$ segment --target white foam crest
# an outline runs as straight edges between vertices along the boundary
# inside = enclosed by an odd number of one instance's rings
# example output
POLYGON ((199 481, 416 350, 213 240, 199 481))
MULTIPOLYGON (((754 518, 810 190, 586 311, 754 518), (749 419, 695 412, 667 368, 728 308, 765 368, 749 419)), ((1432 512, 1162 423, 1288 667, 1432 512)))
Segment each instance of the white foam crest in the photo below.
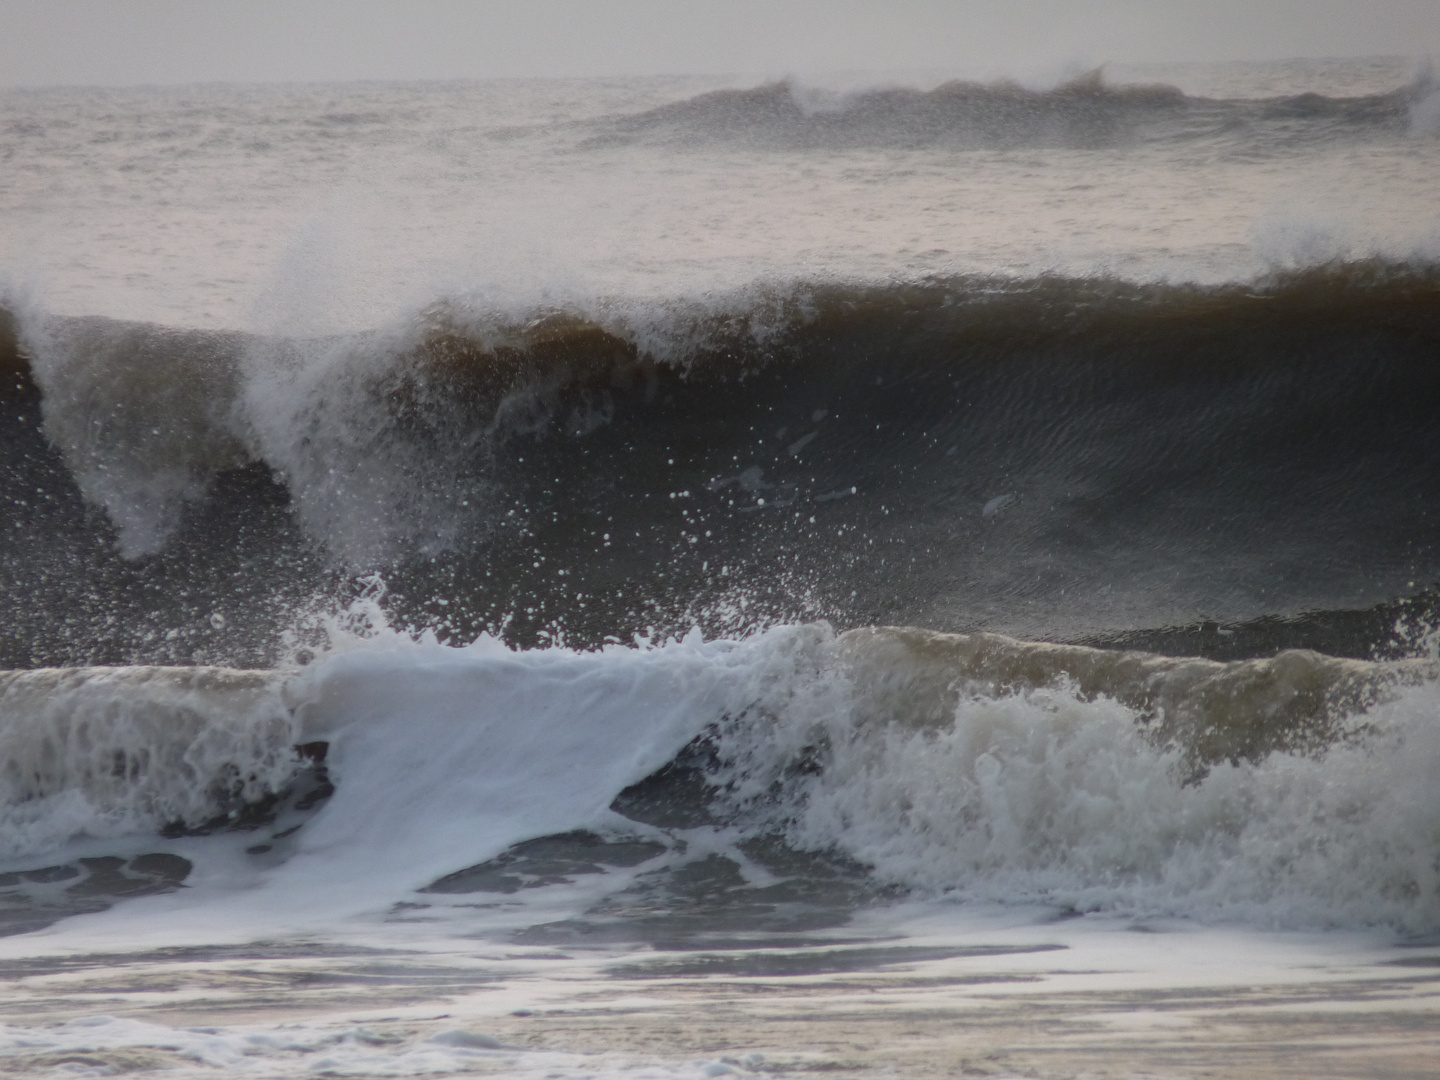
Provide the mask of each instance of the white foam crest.
POLYGON ((178 528, 185 506, 202 498, 215 472, 245 463, 246 457, 234 411, 235 373, 226 338, 177 333, 163 328, 98 319, 62 320, 22 311, 22 340, 31 360, 32 374, 43 392, 42 405, 46 433, 62 454, 85 498, 105 510, 117 529, 121 553, 130 559, 161 550, 178 528))
POLYGON ((903 716, 876 717, 862 684, 837 688, 832 682, 797 694, 772 727, 754 726, 730 734, 737 801, 758 796, 804 747, 818 748, 824 771, 791 787, 781 813, 795 841, 814 848, 837 848, 874 866, 883 877, 929 891, 976 899, 1061 903, 1083 910, 1106 909, 1309 926, 1387 924, 1417 931, 1440 927, 1440 805, 1432 781, 1440 762, 1440 688, 1433 683, 1407 689, 1364 716, 1365 734, 1314 756, 1274 753, 1256 763, 1219 764, 1199 783, 1185 783, 1181 749, 1154 746, 1131 710, 1105 697, 1085 700, 1063 684, 1009 695, 964 697, 946 726, 919 730, 903 716))
MULTIPOLYGON (((330 745, 326 763, 336 791, 274 857, 248 862, 228 843, 184 841, 181 850, 196 866, 183 891, 136 901, 78 924, 71 935, 127 933, 190 940, 246 939, 258 934, 334 930, 341 919, 369 920, 439 877, 493 857, 518 841, 584 827, 611 834, 622 822, 608 809, 617 793, 663 766, 700 732, 811 679, 833 636, 821 627, 782 627, 748 640, 703 642, 697 630, 683 639, 586 653, 558 647, 515 652, 489 636, 460 649, 377 625, 287 678, 280 692, 287 712, 284 744, 323 739, 330 745)), ((164 814, 116 819, 113 830, 152 831, 164 814)), ((74 818, 62 818, 50 832, 57 843, 75 831, 74 818)), ((205 790, 201 769, 188 770, 197 794, 205 790)), ((67 702, 57 699, 46 714, 50 723, 67 702)))
POLYGON ((515 652, 489 636, 461 649, 387 633, 312 665, 285 689, 308 738, 327 738, 337 794, 303 831, 294 873, 306 879, 323 867, 326 881, 355 879, 359 893, 375 890, 376 851, 383 851, 387 870, 375 900, 392 897, 398 881, 415 888, 448 871, 494 856, 516 841, 604 822, 616 793, 668 763, 698 732, 794 681, 797 668, 828 636, 820 627, 780 628, 744 642, 704 642, 697 630, 682 640, 584 653, 559 647, 515 652))
MULTIPOLYGON (((254 458, 265 461, 290 490, 293 509, 306 531, 343 562, 361 567, 400 553, 431 555, 450 548, 466 520, 476 516, 484 496, 484 484, 473 473, 485 460, 484 425, 440 433, 418 428, 407 411, 426 413, 427 373, 411 366, 407 352, 414 339, 400 330, 392 334, 289 342, 257 340, 248 351, 240 400, 254 458), (414 411, 396 405, 397 394, 420 399, 414 411)), ((442 421, 454 419, 444 407, 430 410, 442 421)))
POLYGON ((1135 711, 1101 695, 1087 700, 1063 682, 1018 693, 965 696, 948 723, 935 724, 928 697, 921 715, 904 714, 903 671, 887 672, 883 686, 853 663, 851 638, 810 626, 779 628, 742 642, 703 642, 695 632, 682 642, 586 654, 558 648, 516 653, 487 638, 462 651, 391 634, 328 659, 291 686, 309 737, 331 737, 338 794, 307 830, 300 851, 339 872, 365 849, 356 877, 373 870, 376 849, 400 859, 389 887, 487 858, 523 838, 605 823, 605 808, 618 791, 659 767, 700 731, 719 730, 731 805, 757 828, 784 822, 793 840, 811 848, 839 848, 905 885, 977 899, 1061 903, 1081 908, 1170 913, 1288 925, 1392 925, 1420 931, 1440 925, 1440 807, 1430 779, 1440 764, 1440 686, 1404 686, 1347 725, 1350 735, 1321 755, 1273 753, 1256 762, 1217 765, 1197 784, 1183 747, 1158 747, 1135 711), (814 776, 793 766, 806 758, 822 766, 814 776))
POLYGON ((1214 765, 1198 783, 1183 747, 1158 746, 1135 711, 1103 695, 1083 696, 1062 679, 1009 694, 970 688, 937 717, 936 673, 921 666, 855 664, 863 640, 818 626, 779 627, 742 641, 673 640, 583 653, 559 647, 516 652, 489 636, 460 649, 384 626, 369 600, 334 628, 329 654, 290 675, 171 669, 12 673, 0 699, 4 824, 11 854, 54 846, 78 833, 111 837, 213 812, 218 786, 231 797, 277 789, 294 770, 293 744, 323 738, 336 794, 287 844, 287 859, 246 871, 244 892, 193 843, 194 888, 134 903, 106 918, 137 927, 160 912, 169 935, 189 919, 202 934, 314 929, 342 916, 378 914, 414 889, 533 837, 583 828, 613 831, 615 794, 659 769, 700 733, 718 732, 725 795, 741 829, 784 829, 802 847, 839 850, 872 866, 879 876, 935 895, 1295 926, 1382 925, 1429 932, 1440 926, 1440 805, 1432 780, 1440 764, 1440 684, 1399 684, 1322 754, 1272 753, 1253 762, 1214 765))
POLYGON ((296 772, 296 725, 279 696, 281 678, 273 674, 213 668, 131 668, 44 669, 0 674, 0 857, 14 857, 53 849, 76 836, 109 837, 154 831, 171 822, 198 824, 231 807, 279 790, 296 772))

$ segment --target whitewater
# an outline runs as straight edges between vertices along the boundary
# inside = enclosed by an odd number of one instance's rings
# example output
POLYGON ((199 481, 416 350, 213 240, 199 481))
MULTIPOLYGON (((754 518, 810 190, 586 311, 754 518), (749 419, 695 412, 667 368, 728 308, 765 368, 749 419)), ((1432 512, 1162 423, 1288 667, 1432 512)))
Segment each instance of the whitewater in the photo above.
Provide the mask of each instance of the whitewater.
POLYGON ((0 92, 0 562, 0 1075, 347 1076, 1091 1075, 1424 1076, 1434 1069, 1440 929, 1440 435, 1439 91, 1428 66, 1380 58, 1105 69, 1039 85, 908 76, 844 83, 693 78, 24 90, 0 92))

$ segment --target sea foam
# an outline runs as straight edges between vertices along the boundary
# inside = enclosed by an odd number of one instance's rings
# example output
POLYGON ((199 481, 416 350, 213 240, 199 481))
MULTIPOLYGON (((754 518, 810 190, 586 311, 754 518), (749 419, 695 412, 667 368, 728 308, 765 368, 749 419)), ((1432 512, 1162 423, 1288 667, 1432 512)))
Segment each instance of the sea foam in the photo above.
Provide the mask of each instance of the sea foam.
MULTIPOLYGON (((923 894, 1302 926, 1389 925, 1420 932, 1440 926, 1440 812, 1429 779, 1440 764, 1437 688, 1417 666, 1343 663, 1299 652, 1288 660, 1211 665, 1197 684, 1193 662, 1039 645, 948 639, 945 664, 889 630, 837 636, 825 626, 792 626, 739 641, 676 640, 585 653, 561 648, 514 651, 489 638, 460 649, 389 633, 313 662, 278 688, 287 710, 275 715, 275 678, 212 675, 73 673, 10 679, 28 686, 29 721, 9 724, 11 740, 47 725, 70 732, 66 708, 81 700, 125 737, 130 760, 206 754, 207 768, 80 774, 103 743, 92 720, 88 740, 46 752, 89 800, 89 819, 16 792, 8 813, 27 816, 32 831, 140 829, 213 797, 215 764, 277 787, 294 763, 288 740, 325 740, 337 793, 299 831, 286 858, 259 872, 244 909, 291 929, 343 915, 378 913, 439 876, 492 857, 518 841, 573 829, 640 831, 607 809, 621 790, 657 771, 697 738, 713 748, 708 783, 732 838, 780 834, 802 849, 843 852, 886 880, 923 894), (1264 734, 1278 704, 1308 686, 1312 731, 1326 732, 1323 743, 1295 741, 1293 725, 1265 737, 1216 742, 1216 727, 1264 734), (210 723, 142 730, 123 719, 169 701, 173 715, 196 717, 208 685, 210 723), (1197 718, 1166 716, 1166 679, 1213 712, 1197 718), (1103 691, 1067 675, 1088 651, 1109 675, 1103 691), (1368 681, 1374 693, 1357 699, 1355 680, 1368 681)), ((171 911, 227 902, 206 890, 202 848, 190 845, 202 868, 192 891, 143 902, 171 911)))

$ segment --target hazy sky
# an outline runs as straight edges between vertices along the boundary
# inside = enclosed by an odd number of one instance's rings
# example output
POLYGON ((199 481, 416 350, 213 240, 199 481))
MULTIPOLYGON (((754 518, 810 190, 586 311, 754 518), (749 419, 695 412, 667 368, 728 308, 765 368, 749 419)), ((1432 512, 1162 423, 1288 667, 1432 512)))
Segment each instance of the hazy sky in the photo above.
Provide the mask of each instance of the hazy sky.
POLYGON ((154 82, 456 78, 671 73, 795 74, 850 71, 943 70, 972 75, 1021 74, 1096 62, 1440 53, 1440 0, 402 0, 0 0, 0 85, 127 84, 154 82))

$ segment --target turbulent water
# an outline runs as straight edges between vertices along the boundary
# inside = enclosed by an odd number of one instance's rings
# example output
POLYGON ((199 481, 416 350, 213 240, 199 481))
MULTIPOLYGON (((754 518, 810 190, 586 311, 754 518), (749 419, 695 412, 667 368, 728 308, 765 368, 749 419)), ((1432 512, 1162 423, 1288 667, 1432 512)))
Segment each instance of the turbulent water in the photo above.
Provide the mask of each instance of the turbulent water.
POLYGON ((1440 669, 1431 632, 1440 584, 1440 90, 1401 61, 1312 62, 1100 72, 1046 88, 958 81, 845 88, 691 80, 11 91, 0 97, 0 399, 3 591, 0 706, 0 930, 56 934, 117 903, 134 925, 271 936, 411 925, 541 947, 640 941, 662 948, 790 941, 913 898, 1294 927, 1440 932, 1440 669))

